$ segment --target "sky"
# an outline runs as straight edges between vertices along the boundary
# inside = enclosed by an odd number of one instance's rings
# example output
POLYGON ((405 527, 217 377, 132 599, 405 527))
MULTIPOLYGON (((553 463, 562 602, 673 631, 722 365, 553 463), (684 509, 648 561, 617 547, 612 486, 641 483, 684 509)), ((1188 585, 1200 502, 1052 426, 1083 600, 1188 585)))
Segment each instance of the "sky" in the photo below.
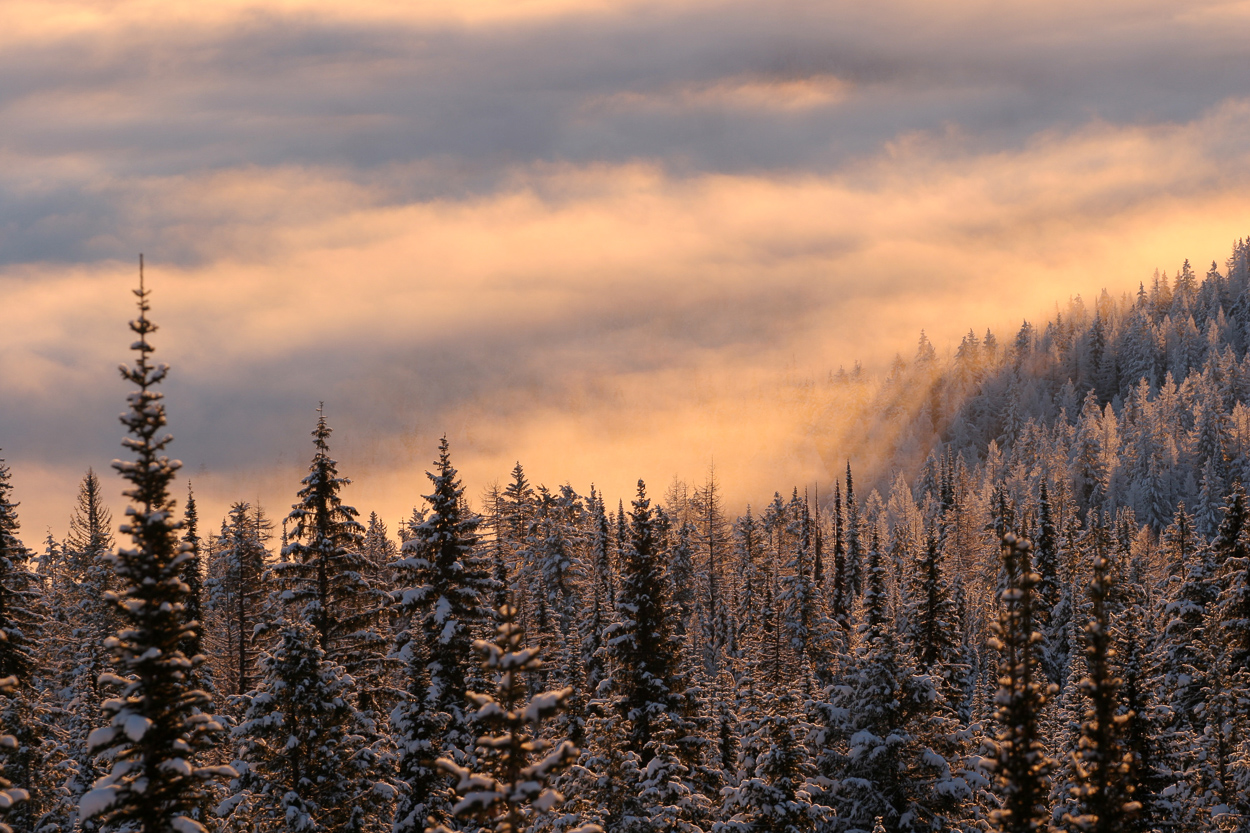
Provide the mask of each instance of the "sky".
POLYGON ((7 460, 28 546, 65 533, 80 477, 92 466, 113 491, 126 387, 115 368, 127 358, 139 252, 145 254, 157 359, 173 366, 165 386, 174 444, 210 530, 234 500, 259 501, 279 520, 288 510, 313 451, 310 435, 322 402, 350 503, 395 525, 420 499, 443 434, 472 498, 522 461, 533 481, 629 499, 640 476, 657 496, 676 478, 699 484, 713 465, 733 507, 829 479, 839 466, 816 451, 839 411, 810 385, 859 360, 870 371, 912 354, 921 328, 943 350, 971 328, 1011 334, 1024 318, 1041 320, 1072 294, 1123 293, 1190 258, 1201 273, 1250 228, 1250 2, 747 2, 560 0, 424 0, 420 2, 3 0, 0 18, 0 456, 7 460))

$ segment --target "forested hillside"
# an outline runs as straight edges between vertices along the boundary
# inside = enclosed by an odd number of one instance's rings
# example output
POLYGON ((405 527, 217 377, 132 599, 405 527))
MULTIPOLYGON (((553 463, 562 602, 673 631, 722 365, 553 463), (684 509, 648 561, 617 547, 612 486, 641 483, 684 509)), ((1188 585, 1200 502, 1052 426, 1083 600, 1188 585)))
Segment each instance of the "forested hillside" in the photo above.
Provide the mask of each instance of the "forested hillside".
POLYGON ((1250 470, 1250 244, 1238 243, 1225 267, 1156 276, 1134 296, 1070 302, 1055 318, 1002 338, 970 332, 946 361, 926 338, 881 381, 841 372, 824 387, 842 433, 820 439, 838 468, 834 482, 778 492, 731 518, 716 476, 619 497, 530 482, 519 462, 500 488, 466 492, 446 439, 437 450, 428 490, 397 529, 352 507, 350 472, 340 472, 326 418, 314 425, 308 472, 283 514, 240 500, 223 519, 202 518, 169 459, 146 290, 141 290, 125 445, 134 459, 114 464, 130 485, 124 525, 115 526, 96 472, 86 472, 67 534, 30 547, 19 537, 20 486, 0 463, 0 679, 4 740, 0 811, 12 831, 478 831, 975 831, 1206 831, 1250 828, 1250 509, 1243 485, 1250 470))

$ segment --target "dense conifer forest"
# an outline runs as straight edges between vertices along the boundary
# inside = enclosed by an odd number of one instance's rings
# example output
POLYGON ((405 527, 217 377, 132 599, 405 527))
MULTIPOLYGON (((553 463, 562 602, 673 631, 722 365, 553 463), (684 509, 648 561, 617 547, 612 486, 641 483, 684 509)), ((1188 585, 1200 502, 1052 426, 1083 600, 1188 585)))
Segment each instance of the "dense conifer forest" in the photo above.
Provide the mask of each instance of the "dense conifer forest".
POLYGON ((1239 242, 1225 266, 1157 275, 1132 296, 1071 301, 1051 319, 1003 336, 970 332, 947 359, 922 335, 914 357, 898 357, 884 380, 841 371, 818 387, 845 428, 836 480, 815 489, 789 487, 731 517, 714 471, 697 484, 645 485, 622 497, 532 483, 519 462, 500 488, 469 494, 444 439, 411 515, 395 528, 351 506, 351 480, 333 459, 334 433, 323 415, 313 428, 308 471, 283 515, 241 500, 221 519, 203 517, 169 453, 148 290, 140 288, 122 462, 130 506, 116 526, 96 471, 85 472, 67 533, 35 545, 19 537, 20 484, 0 462, 0 809, 6 831, 40 831, 494 831, 735 833, 953 831, 1194 831, 1250 829, 1250 242, 1239 242))

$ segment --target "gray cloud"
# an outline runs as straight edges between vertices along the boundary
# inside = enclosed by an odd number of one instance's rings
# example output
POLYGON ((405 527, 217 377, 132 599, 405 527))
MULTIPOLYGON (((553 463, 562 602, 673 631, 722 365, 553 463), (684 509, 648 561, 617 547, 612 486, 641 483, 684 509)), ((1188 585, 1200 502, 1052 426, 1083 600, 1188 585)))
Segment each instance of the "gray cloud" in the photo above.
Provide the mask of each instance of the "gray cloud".
MULTIPOLYGON (((673 172, 834 171, 902 134, 959 130, 964 148, 988 151, 1017 147, 1038 131, 1074 129, 1095 119, 1126 124, 1188 121, 1249 87, 1250 65, 1244 61, 1246 22, 1167 12, 1165 7, 1087 11, 1061 5, 1051 12, 936 11, 929 5, 738 4, 585 15, 473 27, 409 23, 348 24, 308 15, 253 14, 222 27, 152 26, 15 46, 0 53, 0 149, 8 157, 0 172, 0 263, 77 262, 128 255, 145 242, 167 237, 168 216, 143 216, 154 178, 245 166, 333 167, 362 182, 386 185, 375 198, 396 201, 488 193, 517 168, 536 163, 657 161, 673 172), (833 75, 849 85, 842 99, 788 111, 715 100, 678 107, 653 106, 675 92, 741 79, 790 80, 833 75)), ((210 256, 205 245, 170 246, 169 256, 187 264, 210 256)))

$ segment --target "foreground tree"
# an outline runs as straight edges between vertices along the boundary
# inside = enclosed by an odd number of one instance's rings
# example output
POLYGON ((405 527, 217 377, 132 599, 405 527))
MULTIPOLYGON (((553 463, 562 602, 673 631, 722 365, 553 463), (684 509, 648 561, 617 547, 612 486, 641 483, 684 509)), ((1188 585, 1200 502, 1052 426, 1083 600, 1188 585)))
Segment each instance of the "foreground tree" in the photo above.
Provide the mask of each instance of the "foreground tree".
MULTIPOLYGON (((9 780, 0 773, 0 818, 4 818, 11 814, 14 807, 28 800, 29 796, 26 790, 14 787, 9 780)), ((11 676, 0 679, 0 696, 11 695, 17 686, 17 678, 11 676)), ((12 735, 0 734, 0 749, 11 750, 16 750, 18 746, 16 738, 12 735)), ((7 824, 0 821, 0 833, 13 833, 12 828, 7 824)), ((0 636, 2 642, 4 636, 0 636)))
POLYGON ((367 741, 368 727, 350 700, 352 680, 339 665, 328 662, 310 625, 300 620, 281 623, 276 647, 260 659, 264 677, 259 691, 250 696, 245 718, 233 732, 240 740, 239 776, 231 785, 232 795, 217 808, 231 829, 259 833, 288 830, 294 833, 359 833, 385 830, 387 808, 395 793, 392 786, 378 779, 378 751, 367 741))
POLYGON ((685 704, 685 678, 681 671, 681 644, 674 636, 668 590, 656 533, 656 522, 641 479, 629 522, 629 539, 622 556, 616 608, 617 620, 607 630, 613 668, 610 685, 616 708, 629 722, 629 748, 645 767, 656 754, 652 744, 656 722, 665 714, 677 726, 683 725, 685 704))
POLYGON ((1077 803, 1077 812, 1064 815, 1064 822, 1071 829, 1080 833, 1120 833, 1141 805, 1133 799, 1130 781, 1131 756, 1126 756, 1123 738, 1123 725, 1136 715, 1119 716, 1119 691, 1123 682, 1115 673, 1112 665, 1115 655, 1108 604, 1112 589, 1109 561, 1101 551, 1094 552, 1093 573, 1088 589, 1092 619, 1084 627, 1086 674, 1078 686, 1087 703, 1077 748, 1073 753, 1077 784, 1070 790, 1077 803))
POLYGON ((466 766, 472 754, 476 734, 464 706, 471 669, 473 636, 490 618, 488 602, 495 588, 488 561, 477 549, 480 518, 464 506, 463 489, 451 461, 446 438, 442 439, 436 472, 427 472, 435 491, 426 497, 430 508, 409 531, 395 566, 397 577, 395 618, 404 625, 396 636, 396 659, 407 667, 406 697, 392 713, 395 741, 401 753, 401 778, 407 785, 395 826, 397 833, 422 829, 425 813, 441 818, 449 811, 445 796, 426 780, 432 757, 447 756, 466 766))
POLYGON ((114 466, 131 485, 124 494, 134 502, 120 531, 131 536, 132 545, 111 556, 117 589, 106 594, 123 622, 117 634, 106 641, 120 675, 109 675, 109 681, 121 688, 119 696, 104 703, 111 722, 90 734, 89 746, 113 761, 112 769, 81 799, 81 816, 121 829, 153 833, 205 833, 200 821, 207 798, 207 783, 233 773, 229 767, 196 767, 195 755, 212 744, 221 728, 206 712, 210 704, 208 695, 189 686, 192 663, 181 649, 195 630, 188 619, 186 602, 189 590, 181 575, 190 554, 175 536, 182 523, 175 519, 168 486, 180 464, 162 453, 173 438, 161 432, 167 421, 161 393, 153 389, 167 375, 168 365, 151 363, 152 348, 146 338, 157 329, 147 317, 149 291, 143 287, 141 263, 138 318, 129 325, 139 338, 131 347, 139 354, 134 366, 121 366, 122 377, 139 387, 129 395, 130 411, 120 418, 131 434, 122 444, 136 453, 135 461, 114 461, 114 466))
POLYGON ((1033 591, 1040 578, 1030 567, 1031 542, 1009 533, 1002 538, 1006 585, 1001 597, 1002 607, 998 621, 994 623, 995 637, 991 644, 1000 654, 999 687, 996 695, 998 734, 996 759, 992 763, 1001 806, 990 815, 1003 833, 1026 833, 1047 828, 1048 814, 1045 804, 1050 790, 1049 777, 1054 764, 1047 754, 1039 733, 1039 721, 1050 690, 1040 672, 1035 646, 1042 639, 1034 630, 1033 591))
MULTIPOLYGON (((456 816, 472 816, 482 820, 485 828, 496 833, 522 833, 531 829, 536 817, 551 810, 564 799, 550 784, 554 774, 581 753, 568 739, 555 743, 541 737, 541 723, 561 710, 572 691, 570 687, 526 696, 525 677, 536 675, 543 667, 536 648, 522 648, 522 629, 515 623, 516 609, 506 605, 499 612, 500 623, 495 641, 474 640, 474 648, 482 657, 483 668, 495 677, 495 695, 468 692, 469 699, 478 707, 474 721, 488 732, 478 739, 483 772, 474 772, 445 757, 438 760, 438 765, 458 778, 457 792, 464 795, 452 810, 456 816)), ((568 833, 603 833, 598 824, 583 824, 568 833)), ((453 833, 441 825, 434 827, 432 833, 453 833)))
POLYGON ((328 441, 332 432, 321 409, 314 433, 315 455, 287 520, 292 524, 291 534, 282 554, 285 560, 273 567, 289 609, 312 625, 329 660, 343 666, 354 676, 377 666, 388 642, 381 634, 381 617, 386 604, 386 593, 371 580, 375 569, 363 552, 364 527, 357 521, 358 510, 344 503, 340 492, 352 482, 339 474, 336 461, 330 457, 328 441))

